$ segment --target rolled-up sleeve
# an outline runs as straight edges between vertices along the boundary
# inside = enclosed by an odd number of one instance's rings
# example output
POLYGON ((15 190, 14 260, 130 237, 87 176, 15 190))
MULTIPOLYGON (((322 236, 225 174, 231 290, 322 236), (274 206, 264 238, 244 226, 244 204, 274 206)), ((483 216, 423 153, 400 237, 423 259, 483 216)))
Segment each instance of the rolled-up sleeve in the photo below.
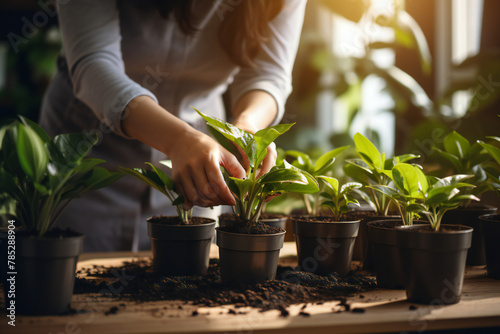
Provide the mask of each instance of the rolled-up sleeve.
POLYGON ((126 74, 121 52, 121 39, 119 15, 116 1, 106 0, 77 0, 58 5, 59 22, 62 35, 64 54, 66 58, 75 96, 89 106, 97 116, 117 134, 126 136, 122 130, 121 125, 122 114, 129 102, 137 96, 146 95, 157 101, 154 94, 129 78, 126 74))
POLYGON ((274 125, 279 123, 283 116, 285 102, 292 90, 291 79, 291 74, 298 46, 303 22, 306 0, 285 0, 283 10, 270 23, 270 38, 263 46, 261 51, 254 60, 256 66, 249 68, 241 68, 239 72, 235 77, 230 89, 231 94, 232 106, 246 93, 253 90, 261 90, 270 94, 276 101, 278 112, 273 124, 274 125))

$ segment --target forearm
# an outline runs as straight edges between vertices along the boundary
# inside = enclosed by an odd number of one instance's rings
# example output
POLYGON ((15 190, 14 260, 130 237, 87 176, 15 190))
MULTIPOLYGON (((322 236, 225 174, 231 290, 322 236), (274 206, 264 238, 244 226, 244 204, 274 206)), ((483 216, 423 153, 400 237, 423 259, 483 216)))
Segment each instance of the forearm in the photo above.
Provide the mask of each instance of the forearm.
POLYGON ((177 140, 188 135, 192 134, 195 130, 185 122, 170 113, 160 106, 153 100, 147 96, 140 96, 133 99, 129 104, 125 110, 121 124, 124 131, 127 135, 144 143, 170 156, 172 149, 178 145, 177 140))
POLYGON ((268 126, 275 120, 277 113, 277 105, 275 99, 267 92, 260 90, 254 90, 246 93, 237 101, 232 111, 232 114, 234 119, 233 124, 250 132, 255 132, 268 126))

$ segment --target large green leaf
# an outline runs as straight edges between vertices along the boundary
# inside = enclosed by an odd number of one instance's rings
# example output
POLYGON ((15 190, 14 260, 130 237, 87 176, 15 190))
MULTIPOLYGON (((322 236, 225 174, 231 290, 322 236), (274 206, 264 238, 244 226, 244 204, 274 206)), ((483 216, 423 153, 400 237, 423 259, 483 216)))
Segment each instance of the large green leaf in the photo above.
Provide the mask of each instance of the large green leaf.
POLYGON ((0 165, 4 167, 6 171, 12 175, 17 177, 24 178, 24 174, 19 161, 17 154, 17 144, 18 130, 17 125, 14 124, 7 127, 3 127, 2 129, 6 129, 2 142, 2 147, 0 151, 0 165))
POLYGON ((298 171, 291 169, 279 168, 270 171, 261 177, 258 182, 262 184, 271 183, 296 182, 306 184, 307 180, 303 174, 298 171))
POLYGON ((243 199, 250 189, 252 187, 253 183, 251 179, 247 179, 243 180, 238 178, 232 177, 230 177, 230 178, 236 187, 237 191, 235 191, 236 189, 231 189, 237 196, 238 198, 243 199))
POLYGON ((418 172, 418 167, 413 166, 409 164, 404 163, 400 163, 395 166, 392 171, 393 180, 397 187, 402 190, 405 195, 412 197, 416 197, 421 195, 419 182, 421 181, 418 172))
POLYGON ((339 196, 339 182, 336 178, 332 177, 324 176, 319 176, 318 178, 324 181, 324 182, 333 194, 335 198, 339 196))
POLYGON ((98 142, 98 135, 86 135, 82 133, 72 133, 70 134, 61 134, 54 137, 53 140, 47 143, 47 148, 50 154, 51 159, 58 162, 63 165, 70 167, 76 167, 88 153, 93 146, 98 142))
POLYGON ((361 188, 363 186, 361 183, 353 182, 349 182, 342 185, 340 193, 342 195, 346 195, 353 191, 355 189, 361 188))
POLYGON ((337 148, 325 153, 319 157, 316 161, 314 165, 314 170, 313 174, 316 175, 320 175, 327 169, 331 166, 335 160, 336 155, 337 156, 348 148, 350 147, 348 146, 344 146, 337 148))
POLYGON ((253 137, 256 145, 251 149, 254 149, 254 153, 255 157, 254 166, 250 165, 253 167, 258 167, 264 159, 267 153, 267 147, 277 138, 289 130, 294 124, 281 124, 263 129, 256 132, 253 137))
POLYGON ((155 172, 146 169, 136 168, 132 169, 123 167, 119 167, 119 171, 124 174, 132 176, 146 183, 152 187, 168 196, 169 196, 167 192, 164 184, 155 172))
MULTIPOLYGON (((274 193, 276 192, 285 193, 289 192, 310 194, 315 193, 319 191, 319 186, 315 178, 309 173, 289 164, 288 162, 284 161, 282 165, 273 167, 273 170, 290 170, 301 175, 301 181, 285 182, 278 182, 266 183, 264 188, 264 192, 269 193, 274 193)), ((259 179, 261 183, 264 176, 259 179)))
POLYGON ((41 181, 47 170, 47 166, 49 159, 48 153, 46 149, 43 141, 33 129, 22 124, 18 124, 18 136, 16 145, 19 162, 23 170, 30 179, 37 183, 41 181))
POLYGON ((496 162, 500 164, 500 149, 490 144, 482 142, 479 142, 482 147, 494 158, 496 162))
POLYGON ((444 151, 436 147, 433 147, 433 151, 437 153, 444 158, 452 163, 453 167, 454 167, 456 172, 464 172, 464 167, 459 157, 452 154, 444 151))
POLYGON ((85 186, 87 189, 92 190, 98 189, 107 186, 121 178, 123 175, 117 172, 111 172, 104 168, 100 167, 95 167, 92 171, 90 177, 86 179, 85 186))
POLYGON ((22 116, 19 116, 20 119, 25 126, 29 127, 35 131, 43 142, 45 143, 50 141, 51 139, 50 137, 38 124, 27 118, 22 116))
POLYGON ((464 159, 469 157, 470 148, 470 144, 468 140, 455 131, 453 131, 447 135, 444 140, 444 145, 446 152, 450 153, 450 154, 454 155, 460 159, 464 159))
POLYGON ((359 133, 355 133, 354 140, 356 148, 361 157, 366 164, 373 169, 382 169, 382 165, 383 161, 382 161, 380 152, 378 150, 366 137, 359 133))
POLYGON ((373 185, 367 187, 375 190, 392 199, 393 200, 398 201, 402 199, 404 199, 403 198, 399 192, 388 186, 382 185, 373 185))

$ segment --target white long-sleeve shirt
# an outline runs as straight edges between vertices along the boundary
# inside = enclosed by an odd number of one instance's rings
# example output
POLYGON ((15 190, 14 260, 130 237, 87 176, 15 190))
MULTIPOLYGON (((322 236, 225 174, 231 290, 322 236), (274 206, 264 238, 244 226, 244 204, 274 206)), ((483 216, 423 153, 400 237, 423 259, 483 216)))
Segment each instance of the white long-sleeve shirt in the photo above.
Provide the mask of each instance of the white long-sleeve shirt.
MULTIPOLYGON (((40 123, 51 134, 83 131, 100 134, 102 140, 91 150, 91 157, 103 159, 111 169, 119 166, 132 167, 143 167, 145 161, 157 162, 166 158, 163 154, 138 141, 125 137, 120 125, 125 108, 132 99, 141 95, 150 96, 163 107, 198 129, 205 129, 204 122, 191 107, 220 118, 224 118, 224 109, 221 95, 229 87, 233 105, 244 93, 253 90, 267 91, 276 101, 279 111, 274 123, 279 122, 284 112, 284 104, 291 90, 291 72, 298 44, 305 7, 305 0, 285 0, 284 8, 270 24, 271 36, 254 61, 258 65, 253 68, 239 68, 228 59, 218 40, 218 31, 223 19, 240 2, 232 0, 197 0, 193 8, 194 25, 198 30, 192 37, 183 33, 173 17, 163 18, 155 8, 136 0, 74 0, 57 2, 63 49, 58 64, 58 71, 45 94, 40 123)), ((176 213, 163 195, 131 177, 125 177, 112 185, 92 192, 73 202, 60 218, 60 226, 74 228, 86 234, 85 251, 128 250, 135 229, 135 241, 139 229, 141 249, 147 242, 145 218, 152 215, 176 213)))

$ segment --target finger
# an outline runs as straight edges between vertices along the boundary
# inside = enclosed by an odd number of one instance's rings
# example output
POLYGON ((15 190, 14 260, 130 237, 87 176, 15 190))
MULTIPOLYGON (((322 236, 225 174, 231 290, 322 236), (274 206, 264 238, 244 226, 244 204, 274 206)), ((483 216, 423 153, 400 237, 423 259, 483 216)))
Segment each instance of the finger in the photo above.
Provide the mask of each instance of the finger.
POLYGON ((184 189, 182 185, 182 182, 178 181, 180 182, 176 182, 175 186, 175 190, 178 194, 183 196, 184 200, 183 204, 183 208, 184 210, 188 210, 192 208, 193 206, 193 204, 187 200, 184 189))
POLYGON ((208 175, 213 173, 210 169, 216 169, 220 173, 218 169, 218 164, 214 162, 209 162, 207 165, 207 171, 204 167, 196 173, 192 174, 193 179, 197 192, 200 197, 202 201, 205 201, 204 206, 211 206, 223 204, 225 203, 225 200, 219 196, 221 186, 214 183, 208 175), (211 166, 213 168, 208 168, 211 166))
POLYGON ((272 167, 275 166, 277 157, 276 147, 275 143, 271 143, 267 148, 267 154, 262 163, 262 166, 259 172, 258 177, 259 177, 269 172, 272 167))
POLYGON ((235 156, 228 151, 222 148, 221 152, 220 161, 220 165, 224 167, 228 172, 231 176, 242 179, 246 177, 246 173, 245 170, 235 156))

